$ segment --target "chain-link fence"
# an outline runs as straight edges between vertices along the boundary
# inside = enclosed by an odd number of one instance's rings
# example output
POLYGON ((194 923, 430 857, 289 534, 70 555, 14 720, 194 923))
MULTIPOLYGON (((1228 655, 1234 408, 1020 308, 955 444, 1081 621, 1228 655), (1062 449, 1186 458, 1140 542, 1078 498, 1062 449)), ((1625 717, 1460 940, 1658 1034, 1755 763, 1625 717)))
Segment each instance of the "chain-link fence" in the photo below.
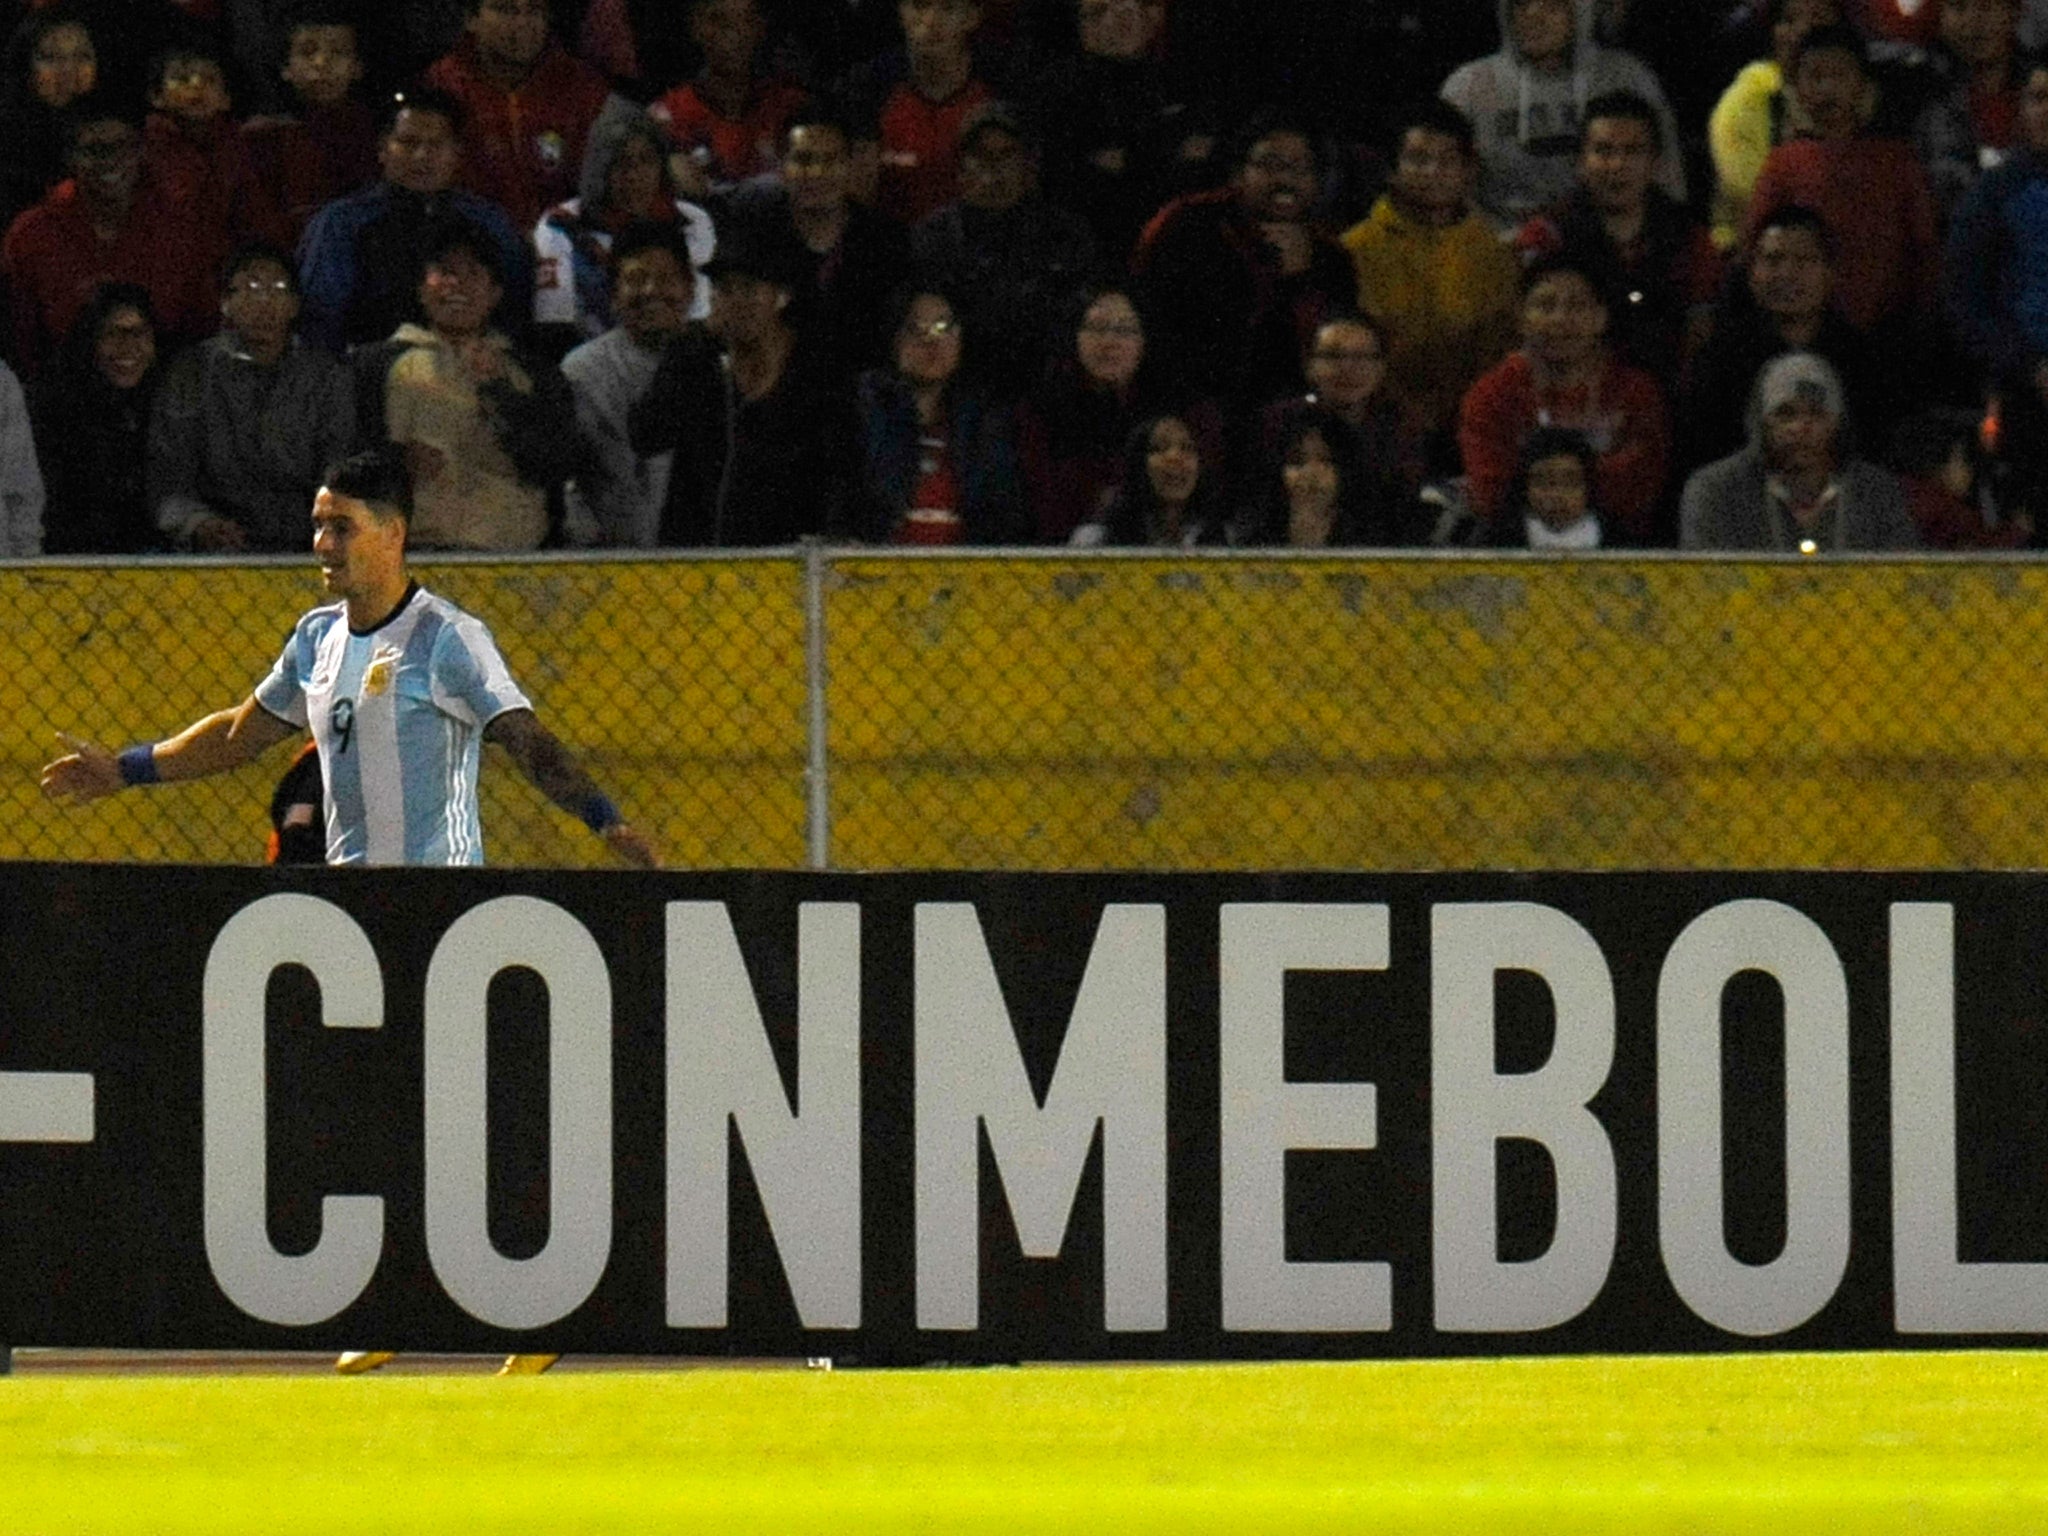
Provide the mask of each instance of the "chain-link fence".
MULTIPOLYGON (((1706 561, 1677 558, 1164 556, 1069 552, 969 555, 816 550, 757 558, 557 559, 422 565, 426 583, 485 618, 540 711, 678 866, 882 869, 2018 868, 2048 865, 2048 568, 2020 560, 1706 561)), ((14 620, 0 674, 5 857, 248 862, 261 856, 270 789, 285 752, 235 776, 60 811, 40 801, 33 781, 62 728, 114 743, 158 736, 247 694, 316 590, 305 567, 191 563, 125 567, 47 564, 0 569, 14 620)), ((603 862, 602 847, 488 753, 483 814, 493 863, 575 865, 603 862)))

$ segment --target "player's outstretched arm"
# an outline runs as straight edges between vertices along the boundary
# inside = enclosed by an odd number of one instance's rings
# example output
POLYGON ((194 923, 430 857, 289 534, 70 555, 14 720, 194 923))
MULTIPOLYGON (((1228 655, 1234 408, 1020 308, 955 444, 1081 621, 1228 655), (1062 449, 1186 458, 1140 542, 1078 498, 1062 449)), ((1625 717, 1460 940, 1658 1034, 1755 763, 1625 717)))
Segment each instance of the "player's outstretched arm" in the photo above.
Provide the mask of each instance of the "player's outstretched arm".
POLYGON ((569 750, 526 708, 499 713, 486 728, 485 739, 503 746, 527 777, 554 803, 579 818, 597 832, 624 862, 643 868, 659 868, 659 857, 647 836, 626 822, 569 750))
POLYGON ((69 751, 44 767, 39 778, 44 795, 63 804, 84 804, 134 784, 192 779, 231 770, 253 760, 275 744, 298 733, 294 727, 263 710, 252 697, 233 709, 210 714, 169 739, 118 754, 96 744, 66 735, 59 736, 69 751))

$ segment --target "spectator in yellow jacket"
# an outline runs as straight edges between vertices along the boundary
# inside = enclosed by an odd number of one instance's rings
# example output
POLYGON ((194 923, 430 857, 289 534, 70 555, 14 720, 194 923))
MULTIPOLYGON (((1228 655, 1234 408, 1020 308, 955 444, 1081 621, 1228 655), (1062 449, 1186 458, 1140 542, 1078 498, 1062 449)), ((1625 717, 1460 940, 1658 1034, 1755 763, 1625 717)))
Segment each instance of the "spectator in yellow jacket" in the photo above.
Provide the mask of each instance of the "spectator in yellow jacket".
POLYGON ((1477 165, 1472 126, 1458 110, 1438 100, 1417 106, 1401 131, 1387 192, 1342 240, 1357 269, 1360 308, 1384 320, 1390 334, 1387 392, 1402 408, 1412 430, 1434 448, 1446 450, 1460 400, 1476 379, 1510 351, 1518 337, 1519 272, 1513 255, 1473 204, 1477 165))

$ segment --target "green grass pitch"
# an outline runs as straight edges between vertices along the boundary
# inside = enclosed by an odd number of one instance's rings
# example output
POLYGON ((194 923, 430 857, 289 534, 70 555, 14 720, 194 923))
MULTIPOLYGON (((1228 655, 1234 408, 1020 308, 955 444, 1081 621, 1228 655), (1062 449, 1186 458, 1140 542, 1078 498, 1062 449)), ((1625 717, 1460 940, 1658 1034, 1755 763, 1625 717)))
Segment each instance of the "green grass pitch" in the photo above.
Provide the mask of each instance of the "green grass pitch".
POLYGON ((1953 1353, 809 1373, 774 1370, 576 1373, 510 1380, 481 1377, 16 1377, 0 1381, 0 1531, 9 1536, 343 1532, 1071 1532, 1308 1531, 1713 1533, 2038 1532, 2048 1525, 2048 1354, 1953 1353))

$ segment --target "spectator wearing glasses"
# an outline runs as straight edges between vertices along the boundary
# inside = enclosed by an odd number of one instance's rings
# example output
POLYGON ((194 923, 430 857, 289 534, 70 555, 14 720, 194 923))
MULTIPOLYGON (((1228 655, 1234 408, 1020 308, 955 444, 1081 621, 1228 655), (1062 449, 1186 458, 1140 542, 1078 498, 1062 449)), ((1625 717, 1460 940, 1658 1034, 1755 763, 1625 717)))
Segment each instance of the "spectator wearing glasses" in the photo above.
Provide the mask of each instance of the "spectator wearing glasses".
POLYGON ((862 533, 872 541, 906 545, 1015 544, 1026 537, 1026 511, 1021 498, 1013 424, 1009 410, 973 384, 963 369, 964 329, 946 295, 921 290, 905 296, 899 305, 893 368, 865 373, 859 382, 858 401, 865 464, 862 533))

